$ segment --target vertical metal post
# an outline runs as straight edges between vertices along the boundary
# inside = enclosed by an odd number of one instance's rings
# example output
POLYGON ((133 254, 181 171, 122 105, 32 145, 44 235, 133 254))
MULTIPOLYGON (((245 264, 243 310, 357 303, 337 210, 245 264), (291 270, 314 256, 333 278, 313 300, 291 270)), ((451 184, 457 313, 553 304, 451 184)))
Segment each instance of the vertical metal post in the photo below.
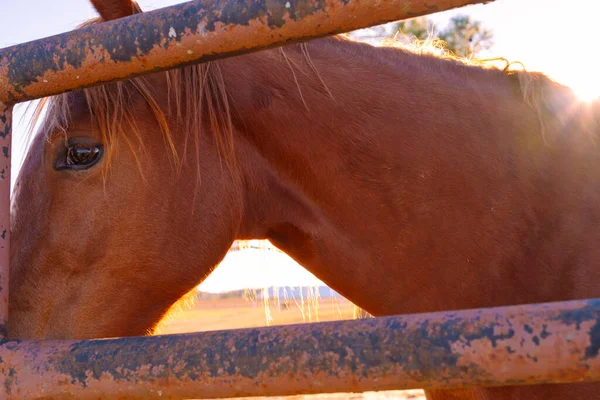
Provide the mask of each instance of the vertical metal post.
POLYGON ((0 339, 6 338, 6 327, 8 315, 9 264, 10 250, 10 188, 11 180, 10 176, 11 162, 11 150, 12 116, 13 106, 0 102, 0 339))

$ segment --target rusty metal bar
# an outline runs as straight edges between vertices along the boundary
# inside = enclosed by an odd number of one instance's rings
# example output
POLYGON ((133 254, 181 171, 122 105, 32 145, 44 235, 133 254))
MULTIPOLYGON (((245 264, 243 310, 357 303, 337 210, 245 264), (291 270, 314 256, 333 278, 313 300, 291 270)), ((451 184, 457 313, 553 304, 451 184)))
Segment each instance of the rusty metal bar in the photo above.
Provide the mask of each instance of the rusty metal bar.
POLYGON ((486 3, 494 0, 227 0, 197 0, 93 26, 0 50, 0 101, 15 103, 114 80, 122 79, 186 64, 213 60, 371 26, 392 21, 424 15, 473 4, 486 3))
POLYGON ((282 395, 398 389, 456 387, 600 381, 600 299, 576 301, 346 321, 189 334, 82 341, 8 341, 0 346, 0 386, 7 389, 7 399, 50 398, 54 399, 143 398, 216 398, 242 396, 282 395))
POLYGON ((6 336, 6 324, 8 316, 8 304, 9 262, 10 248, 9 244, 10 228, 10 187, 11 179, 10 175, 11 165, 12 108, 12 106, 0 102, 0 208, 0 340, 6 336))

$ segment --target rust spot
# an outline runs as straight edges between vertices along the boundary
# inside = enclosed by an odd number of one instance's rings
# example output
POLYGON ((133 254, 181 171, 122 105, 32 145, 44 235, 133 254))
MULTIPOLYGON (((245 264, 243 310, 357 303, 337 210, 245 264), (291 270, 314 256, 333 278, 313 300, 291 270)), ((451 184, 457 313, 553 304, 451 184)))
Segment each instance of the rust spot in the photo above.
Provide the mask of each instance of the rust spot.
POLYGON ((0 345, 0 384, 12 390, 7 399, 39 398, 42 388, 45 398, 204 398, 279 395, 420 388, 437 388, 600 381, 600 358, 597 354, 600 344, 600 299, 593 300, 377 318, 359 320, 176 335, 80 341, 6 341, 0 345))
MULTIPOLYGON (((8 231, 5 227, 10 226, 10 157, 9 152, 11 140, 12 118, 12 106, 4 103, 0 102, 0 146, 2 146, 4 155, 7 159, 6 166, 2 168, 0 183, 0 229, 2 230, 0 236, 3 240, 3 246, 0 246, 0 343, 6 336, 6 326, 8 311, 8 286, 9 244, 9 235, 8 231)), ((3 78, 0 78, 1 83, 3 78)), ((0 68, 2 64, 0 61, 0 68)))
POLYGON ((167 69, 188 64, 208 61, 275 47, 384 23, 473 4, 486 3, 490 0, 439 0, 433 5, 425 0, 390 0, 378 2, 376 7, 357 0, 263 0, 229 1, 197 0, 88 27, 0 50, 0 101, 14 103, 167 69))

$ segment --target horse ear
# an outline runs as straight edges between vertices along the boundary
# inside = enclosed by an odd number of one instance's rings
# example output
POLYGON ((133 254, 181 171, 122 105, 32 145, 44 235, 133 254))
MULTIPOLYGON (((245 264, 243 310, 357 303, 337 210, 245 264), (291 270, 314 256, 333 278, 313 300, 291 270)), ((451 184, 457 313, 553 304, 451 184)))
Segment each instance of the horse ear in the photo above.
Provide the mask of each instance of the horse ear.
POLYGON ((108 21, 125 17, 138 13, 143 12, 135 0, 90 0, 92 4, 104 21, 108 21))

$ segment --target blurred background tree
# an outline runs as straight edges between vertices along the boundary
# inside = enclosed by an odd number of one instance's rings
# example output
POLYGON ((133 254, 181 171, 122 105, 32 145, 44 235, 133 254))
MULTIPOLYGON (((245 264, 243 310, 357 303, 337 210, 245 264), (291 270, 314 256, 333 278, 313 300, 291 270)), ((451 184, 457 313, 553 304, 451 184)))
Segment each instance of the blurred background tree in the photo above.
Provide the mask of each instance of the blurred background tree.
POLYGON ((415 18, 397 23, 395 27, 395 35, 401 34, 407 36, 411 42, 415 40, 421 41, 438 39, 444 42, 444 47, 449 51, 457 56, 467 58, 476 57, 482 51, 490 49, 493 44, 493 35, 491 31, 483 26, 481 22, 473 19, 467 15, 457 15, 450 19, 448 26, 440 31, 435 31, 432 21, 424 17, 415 18))

